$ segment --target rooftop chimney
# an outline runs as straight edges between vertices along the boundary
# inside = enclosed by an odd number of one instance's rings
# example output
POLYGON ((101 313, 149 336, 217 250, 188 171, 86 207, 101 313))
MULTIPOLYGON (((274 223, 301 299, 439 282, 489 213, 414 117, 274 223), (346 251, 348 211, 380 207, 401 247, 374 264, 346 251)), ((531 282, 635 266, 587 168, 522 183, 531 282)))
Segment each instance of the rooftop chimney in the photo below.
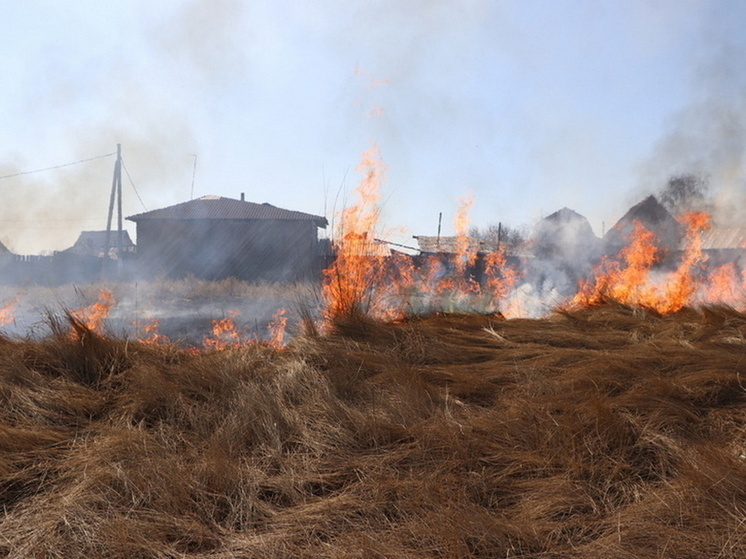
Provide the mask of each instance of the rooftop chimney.
POLYGON ((242 192, 241 191, 240 197, 240 201, 245 201, 245 194, 242 192))

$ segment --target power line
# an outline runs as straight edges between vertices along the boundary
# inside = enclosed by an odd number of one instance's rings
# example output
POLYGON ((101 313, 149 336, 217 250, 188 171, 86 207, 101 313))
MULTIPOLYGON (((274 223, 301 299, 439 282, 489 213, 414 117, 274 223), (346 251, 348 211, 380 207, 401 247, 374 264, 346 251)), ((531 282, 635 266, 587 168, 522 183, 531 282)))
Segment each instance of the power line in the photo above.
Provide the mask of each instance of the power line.
POLYGON ((3 176, 0 176, 0 180, 12 178, 25 175, 48 171, 89 162, 95 160, 113 156, 117 154, 114 152, 105 154, 68 163, 67 163, 45 168, 11 174, 3 176))
MULTIPOLYGON (((80 218, 58 219, 46 219, 45 217, 44 222, 71 222, 94 221, 100 221, 100 218, 80 218)), ((32 222, 37 221, 34 219, 29 220, 25 219, 0 219, 0 223, 21 223, 32 222)))
POLYGON ((122 165, 134 191, 144 210, 148 211, 146 206, 144 204, 137 190, 131 177, 124 161, 124 159, 122 159, 122 165))

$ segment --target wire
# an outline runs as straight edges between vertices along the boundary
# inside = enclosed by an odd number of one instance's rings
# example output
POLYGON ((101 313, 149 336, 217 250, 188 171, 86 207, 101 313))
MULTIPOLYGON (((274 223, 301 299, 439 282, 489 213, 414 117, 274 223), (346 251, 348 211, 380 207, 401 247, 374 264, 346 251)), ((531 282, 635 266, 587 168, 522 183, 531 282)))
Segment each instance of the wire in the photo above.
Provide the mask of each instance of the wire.
POLYGON ((123 158, 120 160, 122 161, 122 165, 134 191, 144 210, 148 211, 147 207, 144 204, 136 188, 127 168, 123 158))
MULTIPOLYGON (((69 219, 44 219, 45 222, 71 222, 94 221, 100 221, 100 218, 71 218, 69 219)), ((25 223, 29 221, 33 221, 35 220, 15 219, 0 219, 0 223, 25 223)))
POLYGON ((47 171, 75 165, 83 163, 116 155, 116 152, 112 152, 110 153, 80 160, 73 162, 35 170, 22 172, 1 176, 0 175, 0 180, 2 180, 16 177, 26 175, 47 171))

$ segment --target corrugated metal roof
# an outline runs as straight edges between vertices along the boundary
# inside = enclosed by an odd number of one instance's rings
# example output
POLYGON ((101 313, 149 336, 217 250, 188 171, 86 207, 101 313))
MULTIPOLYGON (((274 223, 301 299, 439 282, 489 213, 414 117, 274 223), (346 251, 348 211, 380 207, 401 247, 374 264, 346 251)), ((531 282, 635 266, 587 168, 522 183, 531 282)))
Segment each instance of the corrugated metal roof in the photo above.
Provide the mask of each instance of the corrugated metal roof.
POLYGON ((289 220, 314 221, 318 227, 325 228, 328 223, 325 217, 275 207, 266 203, 260 204, 217 196, 205 196, 197 199, 167 207, 127 217, 126 219, 136 222, 142 220, 160 219, 167 220, 289 220))
POLYGON ((746 249, 746 227, 727 227, 723 228, 713 228, 703 232, 701 237, 702 243, 702 248, 706 250, 731 249, 746 249))

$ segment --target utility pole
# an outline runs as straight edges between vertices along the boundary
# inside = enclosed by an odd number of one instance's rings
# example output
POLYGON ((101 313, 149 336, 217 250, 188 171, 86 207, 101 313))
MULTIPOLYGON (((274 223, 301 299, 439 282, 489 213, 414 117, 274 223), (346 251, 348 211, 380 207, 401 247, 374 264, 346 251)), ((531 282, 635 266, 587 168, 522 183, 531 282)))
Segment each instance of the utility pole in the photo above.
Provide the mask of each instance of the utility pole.
POLYGON ((437 231, 436 246, 439 250, 440 242, 441 229, 442 219, 442 212, 439 212, 438 225, 437 231))
POLYGON ((105 273, 109 267, 111 242, 111 230, 115 199, 117 202, 117 208, 118 218, 117 223, 118 227, 117 254, 118 263, 117 268, 121 270, 121 261, 123 250, 123 234, 122 211, 122 190, 121 169, 122 165, 121 152, 121 144, 117 144, 117 157, 114 168, 107 222, 104 251, 104 267, 102 271, 105 273))
POLYGON ((194 158, 193 165, 192 181, 191 182, 190 200, 192 200, 194 195, 194 188, 196 172, 197 158, 197 154, 188 154, 194 158))

